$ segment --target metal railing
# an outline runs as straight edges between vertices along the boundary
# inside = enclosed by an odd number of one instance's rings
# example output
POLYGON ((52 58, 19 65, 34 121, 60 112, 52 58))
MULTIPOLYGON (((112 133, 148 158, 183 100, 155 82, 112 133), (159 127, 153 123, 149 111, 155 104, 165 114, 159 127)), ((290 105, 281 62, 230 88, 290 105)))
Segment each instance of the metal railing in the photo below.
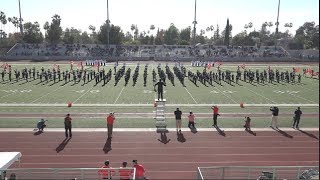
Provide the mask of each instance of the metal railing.
POLYGON ((104 178, 105 179, 112 178, 113 180, 116 179, 120 179, 121 175, 119 170, 123 170, 132 171, 131 178, 131 179, 135 180, 136 169, 134 168, 78 168, 28 168, 30 169, 24 168, 19 168, 15 169, 11 169, 1 170, 0 168, 0 178, 1 180, 7 178, 9 180, 10 176, 14 176, 18 179, 30 179, 35 180, 40 179, 38 180, 49 179, 53 179, 57 180, 61 179, 86 180, 100 179, 104 178), (103 170, 104 171, 104 175, 103 177, 99 174, 99 170, 103 170))
POLYGON ((272 180, 277 179, 300 179, 305 174, 307 174, 308 170, 314 170, 319 172, 319 166, 232 166, 228 167, 197 167, 197 178, 198 180, 227 179, 268 179, 272 180))

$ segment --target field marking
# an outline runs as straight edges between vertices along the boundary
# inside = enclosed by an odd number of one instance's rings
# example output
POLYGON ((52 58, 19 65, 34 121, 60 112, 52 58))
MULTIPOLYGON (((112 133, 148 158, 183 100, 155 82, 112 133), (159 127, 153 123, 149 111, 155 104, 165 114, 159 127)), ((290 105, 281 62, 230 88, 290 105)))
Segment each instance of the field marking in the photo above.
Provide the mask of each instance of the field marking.
POLYGON ((301 99, 308 101, 312 103, 317 103, 315 101, 309 100, 304 98, 297 95, 295 95, 291 93, 290 95, 292 95, 301 99))
POLYGON ((94 87, 91 87, 88 91, 84 93, 74 101, 71 103, 75 103, 76 102, 90 91, 96 86, 92 86, 94 87))
POLYGON ((239 103, 237 102, 232 98, 228 96, 222 91, 218 89, 218 88, 214 86, 214 88, 218 90, 220 92, 226 97, 228 98, 235 103, 239 103))
POLYGON ((278 103, 260 94, 255 92, 256 91, 253 91, 248 88, 244 86, 244 87, 255 94, 268 100, 275 104, 276 104, 278 103))
POLYGON ((51 92, 48 93, 38 98, 31 102, 32 103, 33 103, 41 99, 46 96, 50 95, 51 93, 55 92, 65 86, 60 86, 60 87, 51 92))
POLYGON ((184 87, 187 92, 191 97, 196 104, 198 104, 198 103, 194 98, 191 93, 190 93, 186 87, 184 87))
MULTIPOLYGON (((120 132, 153 132, 157 130, 157 128, 114 128, 113 131, 120 132)), ((75 132, 106 132, 108 128, 73 128, 71 129, 75 132)), ((0 128, 0 132, 32 132, 34 128, 0 128)), ((245 132, 244 128, 224 128, 225 131, 234 132, 245 132)), ((63 128, 46 128, 46 132, 63 132, 66 130, 63 128)), ((268 131, 268 132, 276 130, 274 130, 270 128, 252 128, 250 129, 255 132, 268 131)), ((201 131, 205 132, 210 131, 208 132, 216 131, 216 129, 214 128, 197 128, 197 131, 201 131)), ((300 128, 300 130, 307 131, 314 131, 319 132, 319 128, 300 128)), ((290 131, 294 132, 295 131, 299 132, 299 131, 292 128, 281 128, 282 131, 290 131)), ((168 131, 176 132, 176 128, 167 128, 168 131)), ((182 128, 181 130, 183 131, 190 132, 190 128, 182 128)), ((259 137, 275 137, 273 136, 256 136, 259 137)), ((299 145, 299 148, 307 148, 305 147, 300 147, 299 145)), ((303 136, 298 136, 301 137, 305 137, 303 136)), ((247 137, 249 136, 244 136, 247 137)))
POLYGON ((115 101, 114 103, 115 105, 117 101, 121 95, 124 89, 124 87, 123 87, 115 101))
MULTIPOLYGON (((67 105, 64 103, 58 103, 54 104, 50 103, 39 103, 35 104, 27 103, 0 103, 0 107, 51 107, 64 107, 67 105)), ((78 107, 152 107, 153 109, 153 104, 73 104, 73 106, 78 107)), ((319 103, 315 104, 303 104, 299 103, 301 104, 244 104, 245 107, 268 107, 272 106, 285 107, 298 107, 296 106, 305 107, 319 107, 319 103)), ((167 107, 175 107, 179 106, 184 107, 210 107, 213 105, 211 104, 166 104, 167 107)), ((238 102, 237 104, 214 104, 221 107, 239 107, 239 106, 238 102)))

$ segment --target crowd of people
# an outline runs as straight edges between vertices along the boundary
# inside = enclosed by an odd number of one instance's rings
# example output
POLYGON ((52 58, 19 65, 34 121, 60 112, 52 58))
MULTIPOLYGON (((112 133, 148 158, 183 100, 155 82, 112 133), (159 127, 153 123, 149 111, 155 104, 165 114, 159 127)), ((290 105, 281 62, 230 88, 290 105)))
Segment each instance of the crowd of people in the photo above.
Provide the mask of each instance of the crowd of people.
POLYGON ((164 45, 112 45, 108 46, 99 44, 46 44, 18 44, 11 49, 7 54, 7 56, 33 56, 37 57, 42 56, 54 56, 77 57, 98 57, 148 57, 146 56, 160 57, 187 58, 185 57, 200 58, 236 58, 234 57, 243 58, 253 58, 260 57, 258 58, 269 57, 289 57, 289 53, 280 47, 276 49, 273 47, 262 47, 258 48, 253 46, 226 46, 204 45, 189 46, 191 45, 180 46, 170 45, 172 46, 164 45))

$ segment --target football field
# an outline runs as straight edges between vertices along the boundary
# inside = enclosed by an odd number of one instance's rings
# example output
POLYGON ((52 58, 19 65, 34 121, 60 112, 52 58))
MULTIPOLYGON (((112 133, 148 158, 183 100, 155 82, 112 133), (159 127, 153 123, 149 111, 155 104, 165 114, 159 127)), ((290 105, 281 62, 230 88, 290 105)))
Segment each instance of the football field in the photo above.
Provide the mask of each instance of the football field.
MULTIPOLYGON (((154 127, 153 113, 155 109, 153 106, 156 95, 152 80, 152 70, 157 70, 158 63, 148 62, 148 69, 147 86, 142 85, 145 62, 140 64, 138 82, 133 86, 132 74, 138 63, 126 63, 126 70, 131 67, 131 76, 129 82, 125 87, 124 76, 115 87, 114 75, 109 83, 105 85, 101 82, 96 84, 94 79, 85 85, 82 80, 78 84, 71 81, 65 84, 64 80, 55 83, 51 80, 47 83, 31 78, 28 82, 24 79, 8 81, 8 75, 0 84, 0 127, 20 127, 29 126, 33 122, 42 117, 54 120, 53 127, 62 127, 57 121, 66 114, 71 113, 78 114, 79 127, 97 127, 104 126, 104 119, 107 112, 115 111, 118 115, 119 121, 125 121, 118 126, 123 127, 154 127), (69 102, 74 105, 70 108, 66 107, 69 102), (130 118, 135 120, 129 122, 130 118)), ((302 74, 302 69, 310 68, 317 72, 319 71, 319 65, 283 64, 247 64, 245 68, 255 72, 258 68, 260 72, 269 67, 275 70, 291 72, 294 67, 301 69, 300 73, 302 77, 301 83, 282 82, 278 83, 250 83, 242 81, 238 84, 234 83, 229 84, 223 81, 221 85, 214 82, 212 86, 208 84, 205 85, 199 82, 195 86, 186 76, 185 81, 185 87, 179 82, 176 75, 174 85, 167 79, 164 91, 164 96, 167 101, 167 111, 169 119, 173 118, 172 112, 178 107, 186 114, 191 110, 197 115, 199 122, 205 122, 211 119, 211 105, 218 105, 223 119, 242 119, 246 114, 261 119, 269 119, 270 114, 269 107, 276 105, 280 108, 280 113, 286 121, 285 125, 289 126, 288 122, 292 120, 292 114, 297 106, 301 107, 312 127, 319 125, 319 80, 308 75, 305 78, 302 74), (245 108, 240 108, 240 103, 244 104, 245 108)), ((37 69, 53 69, 53 64, 45 63, 18 63, 12 64, 12 70, 35 67, 37 69)), ((223 71, 228 70, 233 72, 237 70, 238 64, 224 64, 219 68, 223 71)), ((192 67, 189 63, 185 63, 186 70, 203 72, 203 67, 192 67)), ((233 127, 238 126, 239 122, 235 124, 229 121, 224 121, 225 126, 233 127)), ((108 72, 110 68, 113 72, 113 63, 99 69, 104 69, 108 72)), ((61 70, 70 68, 70 64, 59 64, 61 70)), ((85 66, 88 71, 97 69, 93 67, 85 66)), ((209 71, 217 72, 217 67, 212 67, 209 71)), ((199 123, 199 126, 207 127, 208 123, 199 123)), ((172 73, 174 64, 170 62, 169 66, 172 73)), ((160 67, 165 71, 165 62, 160 67)), ((118 70, 124 64, 119 63, 118 70)), ((266 123, 257 123, 263 127, 266 123)), ((170 121, 169 126, 175 124, 170 121)))

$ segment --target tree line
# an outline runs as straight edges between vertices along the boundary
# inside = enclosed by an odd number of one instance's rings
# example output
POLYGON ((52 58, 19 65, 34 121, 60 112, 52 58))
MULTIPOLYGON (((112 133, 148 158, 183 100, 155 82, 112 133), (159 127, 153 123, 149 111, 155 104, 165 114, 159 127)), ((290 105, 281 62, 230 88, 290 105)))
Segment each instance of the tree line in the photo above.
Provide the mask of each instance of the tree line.
POLYGON ((222 28, 218 25, 211 25, 204 29, 199 30, 195 37, 192 37, 193 29, 189 26, 179 30, 172 22, 167 29, 158 29, 152 24, 148 30, 140 30, 137 25, 131 24, 131 31, 124 32, 121 27, 113 24, 108 25, 107 21, 101 25, 99 29, 92 25, 88 27, 91 32, 82 31, 73 27, 62 29, 61 24, 62 18, 56 14, 51 18, 51 22, 46 22, 43 26, 46 34, 42 34, 39 22, 27 22, 23 23, 23 35, 19 31, 19 18, 15 17, 6 17, 5 13, 0 10, 0 39, 3 44, 13 44, 17 42, 34 43, 43 43, 41 42, 73 44, 75 43, 86 44, 107 44, 107 43, 119 45, 190 45, 195 38, 195 43, 219 45, 247 46, 262 45, 271 46, 277 44, 281 45, 289 49, 309 49, 314 48, 319 49, 319 26, 314 22, 306 22, 296 30, 295 35, 290 34, 288 29, 292 27, 292 23, 285 23, 286 31, 276 34, 273 30, 274 23, 270 22, 263 22, 259 30, 251 30, 254 25, 250 22, 244 25, 244 29, 239 34, 232 35, 232 25, 227 18, 226 25, 222 28), (14 33, 7 34, 2 28, 9 23, 12 23, 16 29, 14 33), (108 37, 108 30, 110 35, 108 37))

